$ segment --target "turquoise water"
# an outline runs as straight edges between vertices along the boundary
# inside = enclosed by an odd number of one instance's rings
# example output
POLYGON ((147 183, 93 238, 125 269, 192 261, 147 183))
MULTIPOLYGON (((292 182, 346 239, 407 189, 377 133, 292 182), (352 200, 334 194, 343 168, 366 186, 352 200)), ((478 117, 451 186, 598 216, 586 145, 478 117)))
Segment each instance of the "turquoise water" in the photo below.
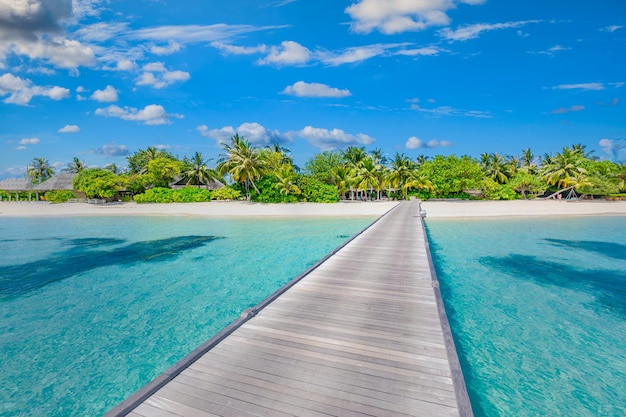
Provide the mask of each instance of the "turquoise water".
POLYGON ((0 218, 0 416, 100 416, 148 382, 239 316, 244 309, 255 305, 373 221, 373 218, 333 219, 209 219, 185 217, 81 217, 77 218, 0 218))
POLYGON ((592 218, 541 219, 531 218, 510 219, 462 220, 427 219, 427 230, 444 300, 476 416, 625 416, 626 409, 626 217, 596 217, 592 218))

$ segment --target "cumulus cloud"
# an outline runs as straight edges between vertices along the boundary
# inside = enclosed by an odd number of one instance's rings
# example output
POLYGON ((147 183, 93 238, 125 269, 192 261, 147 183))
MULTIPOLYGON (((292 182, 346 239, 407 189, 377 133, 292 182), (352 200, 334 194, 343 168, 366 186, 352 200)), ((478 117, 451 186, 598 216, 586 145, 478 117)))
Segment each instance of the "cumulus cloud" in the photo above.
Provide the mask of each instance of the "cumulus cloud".
POLYGON ((61 31, 61 22, 72 16, 72 0, 3 0, 0 4, 0 38, 19 39, 28 39, 32 40, 36 39, 37 34, 44 33, 53 33, 61 31))
POLYGON ((28 105, 34 96, 44 96, 56 101, 69 97, 70 93, 68 89, 57 86, 47 86, 45 87, 33 85, 32 81, 27 79, 23 79, 8 73, 0 76, 0 96, 9 95, 3 102, 6 103, 21 105, 28 105))
POLYGON ((581 105, 574 105, 568 108, 558 108, 551 111, 552 114, 563 114, 573 112, 579 112, 585 110, 585 106, 581 105))
POLYGON ((360 146, 369 145, 375 142, 375 139, 363 133, 353 134, 346 133, 345 131, 336 128, 331 130, 320 128, 316 128, 311 126, 307 126, 301 130, 296 132, 292 132, 292 134, 306 139, 311 144, 319 148, 324 151, 326 150, 330 151, 343 148, 350 146, 360 146))
POLYGON ((104 145, 96 150, 97 154, 108 156, 126 156, 130 154, 129 150, 128 150, 127 146, 123 145, 117 145, 112 143, 104 145))
POLYGON ((140 75, 136 81, 136 85, 148 85, 154 88, 159 89, 166 87, 178 81, 188 81, 191 75, 187 72, 181 71, 168 71, 161 62, 145 64, 142 69, 144 72, 140 75))
POLYGON ((114 102, 118 101, 118 93, 116 89, 110 85, 106 85, 108 86, 103 90, 97 90, 90 96, 93 100, 101 102, 114 102))
POLYGON ((277 66, 290 65, 304 65, 312 58, 312 54, 310 50, 296 42, 292 41, 283 41, 279 47, 274 46, 270 48, 269 54, 264 58, 259 60, 257 64, 264 65, 273 65, 277 66))
POLYGON ((182 118, 185 116, 178 114, 168 114, 161 105, 151 104, 141 109, 126 107, 122 108, 118 106, 114 105, 104 108, 98 108, 94 114, 107 117, 115 117, 129 121, 136 121, 148 125, 159 125, 171 123, 171 118, 182 118))
POLYGON ((611 139, 605 139, 607 138, 599 140, 599 145, 605 153, 609 155, 612 160, 622 164, 626 163, 626 140, 622 139, 621 140, 611 139))
POLYGON ((47 37, 41 40, 29 41, 17 41, 12 44, 11 51, 18 55, 22 55, 27 56, 31 59, 42 59, 50 63, 59 68, 74 69, 80 66, 92 66, 96 64, 95 52, 91 47, 83 45, 79 41, 67 39, 62 37, 47 37))
POLYGON ((60 133, 75 133, 80 132, 80 130, 79 126, 75 125, 67 125, 57 131, 60 133))
POLYGON ((307 83, 303 81, 299 81, 286 88, 280 93, 300 97, 328 97, 339 98, 346 97, 351 95, 350 91, 346 89, 340 89, 328 86, 329 85, 318 83, 307 83))
POLYGON ((173 41, 169 41, 167 45, 165 46, 159 46, 153 45, 150 49, 151 52, 156 55, 169 55, 173 53, 177 52, 182 49, 182 45, 177 42, 173 41))
POLYGON ((385 34, 391 34, 423 30, 432 26, 444 26, 450 24, 450 19, 446 12, 461 3, 476 5, 483 4, 487 0, 361 0, 346 8, 345 12, 353 19, 351 26, 352 30, 359 33, 367 33, 377 30, 385 34))
POLYGON ((464 41, 477 38, 484 32, 498 30, 516 28, 524 26, 531 23, 538 23, 538 20, 526 20, 528 21, 523 21, 489 24, 479 24, 467 25, 454 30, 447 28, 442 29, 438 32, 441 37, 447 40, 454 41, 464 41))
POLYGON ((237 128, 229 125, 219 129, 210 129, 205 125, 198 126, 197 129, 202 136, 216 140, 220 144, 225 143, 229 143, 230 139, 236 134, 245 137, 252 145, 266 145, 274 143, 284 143, 290 141, 289 136, 281 133, 277 130, 272 130, 268 129, 256 122, 247 122, 242 124, 237 128))
POLYGON ((444 147, 448 147, 453 146, 451 142, 443 140, 436 140, 434 139, 426 142, 414 136, 408 138, 404 146, 408 149, 431 148, 444 147))

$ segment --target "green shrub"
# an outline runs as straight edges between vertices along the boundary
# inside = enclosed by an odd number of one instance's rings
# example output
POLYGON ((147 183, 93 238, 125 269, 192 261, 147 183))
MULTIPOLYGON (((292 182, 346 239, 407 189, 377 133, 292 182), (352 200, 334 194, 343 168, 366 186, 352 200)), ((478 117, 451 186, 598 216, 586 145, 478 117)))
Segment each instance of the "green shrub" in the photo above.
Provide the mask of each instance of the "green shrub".
POLYGON ((62 203, 66 202, 70 199, 75 198, 75 194, 69 190, 52 190, 45 193, 45 200, 52 203, 62 203))
POLYGON ((207 202, 211 200, 211 192, 207 189, 191 187, 185 187, 181 189, 174 191, 173 196, 174 202, 188 203, 193 202, 207 202))
POLYGON ((170 203, 174 202, 174 190, 167 188, 156 187, 145 191, 145 193, 136 195, 134 197, 135 202, 140 203, 170 203))
POLYGON ((242 196, 241 191, 235 189, 230 186, 227 186, 211 191, 211 198, 214 200, 239 200, 242 196))
POLYGON ((339 196, 336 187, 326 184, 307 176, 299 175, 297 179, 296 184, 301 191, 299 196, 301 201, 309 202, 330 203, 339 202, 339 196))
POLYGON ((260 192, 260 194, 253 190, 251 190, 251 200, 255 202, 270 203, 278 203, 297 202, 298 200, 297 196, 293 194, 283 194, 276 185, 280 182, 275 176, 266 176, 257 182, 256 185, 260 192))

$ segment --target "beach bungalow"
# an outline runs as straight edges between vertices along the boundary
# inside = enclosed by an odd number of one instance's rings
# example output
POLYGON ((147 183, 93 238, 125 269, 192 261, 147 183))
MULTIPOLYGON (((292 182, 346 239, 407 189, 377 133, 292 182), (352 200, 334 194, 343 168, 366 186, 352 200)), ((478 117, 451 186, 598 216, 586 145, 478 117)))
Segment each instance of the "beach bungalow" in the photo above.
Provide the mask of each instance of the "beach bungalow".
MULTIPOLYGON (((33 192, 37 201, 39 199, 38 192, 34 190, 34 186, 29 179, 25 178, 11 178, 0 181, 0 191, 5 191, 8 197, 8 201, 12 201, 12 193, 15 197, 15 201, 19 201, 20 193, 28 193, 28 201, 32 201, 32 196, 33 192)), ((0 199, 2 198, 0 195, 0 199)))
POLYGON ((73 173, 61 173, 53 177, 34 186, 34 189, 40 192, 55 191, 65 190, 74 191, 73 184, 73 180, 77 174, 73 173))
POLYGON ((173 182, 169 184, 170 188, 177 190, 189 186, 193 187, 204 188, 210 191, 214 190, 219 189, 225 186, 223 183, 218 180, 212 180, 205 184, 196 182, 197 181, 193 181, 187 185, 187 180, 181 177, 176 177, 173 182))

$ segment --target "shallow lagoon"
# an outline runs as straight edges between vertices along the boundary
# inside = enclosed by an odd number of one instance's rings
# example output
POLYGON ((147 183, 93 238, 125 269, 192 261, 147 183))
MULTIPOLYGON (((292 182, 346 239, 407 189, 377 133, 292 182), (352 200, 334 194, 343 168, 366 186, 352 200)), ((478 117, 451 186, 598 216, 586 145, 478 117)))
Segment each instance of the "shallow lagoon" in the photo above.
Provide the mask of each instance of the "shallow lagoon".
POLYGON ((427 230, 446 307, 476 416, 527 416, 550 415, 585 416, 626 416, 626 217, 604 217, 465 219, 427 219, 427 230))
POLYGON ((134 217, 22 218, 0 219, 0 396, 0 416, 68 416, 101 415, 148 382, 239 316, 245 308, 255 305, 370 223, 375 218, 307 219, 245 219, 143 216, 134 217))

